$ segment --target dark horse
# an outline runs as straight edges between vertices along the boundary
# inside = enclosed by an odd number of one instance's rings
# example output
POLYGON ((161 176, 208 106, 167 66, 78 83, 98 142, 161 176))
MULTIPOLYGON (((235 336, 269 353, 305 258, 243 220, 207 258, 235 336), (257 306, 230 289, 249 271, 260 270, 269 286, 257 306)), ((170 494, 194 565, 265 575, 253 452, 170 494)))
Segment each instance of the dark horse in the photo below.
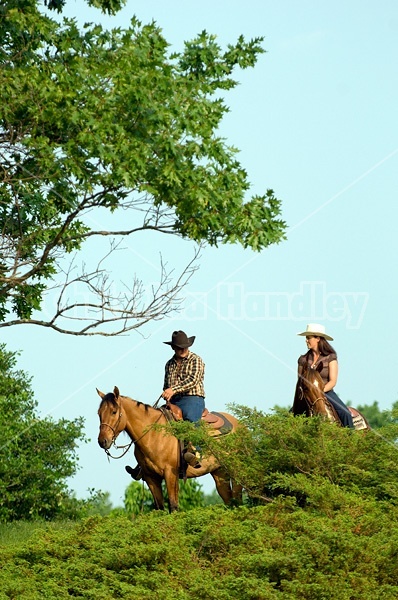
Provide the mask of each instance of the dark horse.
MULTIPOLYGON (((318 416, 319 415, 324 417, 330 421, 342 425, 336 411, 324 393, 324 383, 318 370, 307 367, 303 367, 302 374, 298 377, 292 411, 294 415, 318 416)), ((364 416, 356 409, 351 407, 347 407, 353 418, 354 428, 357 430, 366 430, 370 429, 369 424, 364 416)), ((322 363, 319 364, 318 369, 322 370, 322 363)))
MULTIPOLYGON (((118 436, 120 432, 124 431, 128 434, 135 446, 135 456, 142 469, 143 478, 151 491, 156 509, 164 509, 164 502, 161 482, 165 480, 169 501, 169 508, 170 512, 178 509, 179 476, 181 456, 179 440, 174 436, 168 435, 152 426, 156 424, 167 424, 167 419, 163 411, 121 395, 115 386, 113 393, 105 394, 96 389, 102 400, 99 407, 100 428, 98 442, 101 448, 108 451, 118 436)), ((215 482, 217 491, 226 505, 233 500, 241 502, 242 487, 234 482, 213 456, 207 456, 201 460, 201 465, 198 469, 188 466, 186 473, 187 478, 199 477, 210 472, 215 482)), ((232 431, 236 430, 238 423, 234 417, 225 413, 218 413, 227 419, 232 425, 232 431)))

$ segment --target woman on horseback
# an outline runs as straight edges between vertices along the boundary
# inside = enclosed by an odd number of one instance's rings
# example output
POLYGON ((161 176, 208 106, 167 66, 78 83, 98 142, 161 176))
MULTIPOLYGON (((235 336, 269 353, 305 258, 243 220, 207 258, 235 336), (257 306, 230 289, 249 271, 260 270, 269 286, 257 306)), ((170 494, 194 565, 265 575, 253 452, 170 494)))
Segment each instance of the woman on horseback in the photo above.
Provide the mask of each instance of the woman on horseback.
POLYGON ((325 333, 325 327, 319 324, 308 324, 306 331, 296 334, 300 336, 305 336, 308 350, 306 354, 300 356, 298 360, 298 375, 301 376, 304 365, 315 370, 322 362, 322 367, 320 374, 325 385, 324 392, 328 399, 335 409, 344 427, 354 428, 352 417, 350 412, 344 403, 343 403, 334 390, 338 376, 338 366, 337 355, 334 349, 328 342, 334 339, 325 333))

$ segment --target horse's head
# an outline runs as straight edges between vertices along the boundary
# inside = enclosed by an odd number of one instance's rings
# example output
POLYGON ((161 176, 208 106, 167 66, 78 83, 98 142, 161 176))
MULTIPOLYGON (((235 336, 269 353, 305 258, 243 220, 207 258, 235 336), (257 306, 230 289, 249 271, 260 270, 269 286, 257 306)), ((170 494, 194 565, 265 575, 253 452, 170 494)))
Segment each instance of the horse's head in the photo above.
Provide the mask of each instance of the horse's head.
POLYGON ((319 395, 319 392, 323 393, 324 383, 320 374, 322 370, 323 366, 322 362, 317 365, 315 369, 308 367, 304 367, 300 376, 299 379, 304 392, 309 395, 319 395))
POLYGON ((115 386, 113 393, 105 394, 97 389, 97 393, 102 399, 98 411, 100 422, 100 429, 98 439, 98 443, 102 449, 108 450, 116 439, 120 432, 124 430, 126 426, 126 418, 122 409, 120 396, 118 388, 115 386))
POLYGON ((324 383, 320 374, 321 373, 323 366, 321 362, 316 369, 304 366, 298 379, 293 409, 294 414, 305 414, 308 416, 319 414, 326 415, 324 388, 324 383))

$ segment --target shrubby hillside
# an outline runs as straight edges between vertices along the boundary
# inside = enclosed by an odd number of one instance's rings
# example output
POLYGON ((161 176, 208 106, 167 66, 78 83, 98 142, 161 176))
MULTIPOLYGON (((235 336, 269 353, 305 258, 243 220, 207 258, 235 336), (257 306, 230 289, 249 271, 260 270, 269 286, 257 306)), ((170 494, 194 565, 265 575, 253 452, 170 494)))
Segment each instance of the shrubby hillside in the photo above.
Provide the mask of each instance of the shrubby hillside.
POLYGON ((298 599, 396 599, 398 592, 398 569, 396 557, 398 538, 396 509, 389 511, 371 502, 353 503, 330 516, 307 512, 282 498, 266 506, 230 510, 219 506, 170 515, 153 513, 131 521, 124 517, 93 517, 62 530, 47 527, 23 545, 1 550, 0 598, 60 600, 71 597, 98 600, 113 598, 198 600, 261 599, 275 598, 298 599))
POLYGON ((207 442, 242 482, 248 492, 244 506, 233 508, 215 506, 171 514, 154 512, 132 518, 116 513, 103 517, 98 515, 75 523, 40 525, 31 537, 23 542, 3 544, 0 557, 0 599, 18 598, 23 600, 76 598, 102 600, 117 599, 202 600, 247 599, 392 600, 398 597, 398 475, 396 439, 397 426, 393 418, 383 429, 365 433, 351 432, 315 419, 294 418, 282 412, 271 417, 244 407, 234 407, 245 426, 237 436, 228 438, 222 446, 211 440, 207 442))

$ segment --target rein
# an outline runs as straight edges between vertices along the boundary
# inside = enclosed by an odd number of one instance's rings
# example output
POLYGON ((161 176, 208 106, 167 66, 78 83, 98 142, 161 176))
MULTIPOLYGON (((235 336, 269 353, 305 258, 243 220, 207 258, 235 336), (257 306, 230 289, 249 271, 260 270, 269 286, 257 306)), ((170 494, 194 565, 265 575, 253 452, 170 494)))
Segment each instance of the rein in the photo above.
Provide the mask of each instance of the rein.
POLYGON ((134 442, 134 440, 133 440, 127 445, 121 446, 117 446, 114 441, 113 444, 115 448, 116 449, 123 449, 125 448, 124 452, 119 456, 112 456, 109 450, 107 449, 105 449, 105 453, 107 454, 108 458, 117 459, 119 459, 123 457, 128 451, 134 442))
POLYGON ((303 387, 301 385, 300 387, 301 399, 305 398, 304 399, 310 411, 314 411, 313 410, 317 402, 323 400, 324 402, 325 398, 323 396, 317 398, 312 402, 309 401, 304 393, 303 387))
POLYGON ((323 400, 324 402, 325 398, 323 397, 319 397, 317 398, 316 398, 314 402, 313 401, 312 406, 314 406, 319 400, 323 400))

